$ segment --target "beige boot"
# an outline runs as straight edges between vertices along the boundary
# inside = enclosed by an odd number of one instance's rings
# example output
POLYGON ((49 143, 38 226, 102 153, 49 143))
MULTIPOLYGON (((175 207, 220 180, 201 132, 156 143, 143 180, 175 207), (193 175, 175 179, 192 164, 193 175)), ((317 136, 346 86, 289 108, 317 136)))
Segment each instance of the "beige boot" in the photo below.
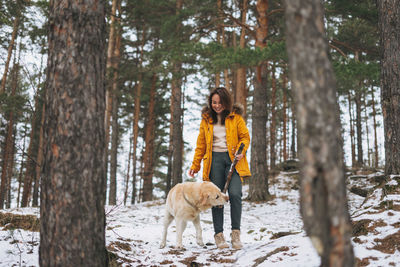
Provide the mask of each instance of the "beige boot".
POLYGON ((226 242, 224 236, 222 232, 219 233, 215 235, 214 234, 215 241, 217 248, 221 249, 226 248, 230 247, 229 246, 226 242))
POLYGON ((232 230, 231 237, 232 243, 232 247, 235 249, 240 249, 244 246, 243 245, 240 240, 240 230, 232 230))

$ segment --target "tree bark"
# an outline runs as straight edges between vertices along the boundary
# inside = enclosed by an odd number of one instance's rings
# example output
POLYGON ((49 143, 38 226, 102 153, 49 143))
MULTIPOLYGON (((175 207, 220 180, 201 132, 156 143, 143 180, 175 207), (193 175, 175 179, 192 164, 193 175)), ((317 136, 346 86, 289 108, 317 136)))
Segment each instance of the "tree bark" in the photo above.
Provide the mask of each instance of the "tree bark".
POLYGON ((50 1, 49 24, 49 47, 46 90, 46 105, 44 134, 45 144, 44 163, 42 175, 40 218, 41 223, 39 257, 39 266, 106 266, 107 258, 105 243, 105 214, 104 210, 105 198, 105 128, 104 121, 105 99, 105 76, 106 64, 104 55, 105 51, 105 11, 104 2, 95 0, 79 1, 65 0, 63 1, 50 1))
POLYGON ((400 174, 400 118, 400 73, 399 68, 400 56, 399 52, 400 50, 400 4, 398 0, 384 0, 377 1, 379 21, 381 56, 381 102, 384 122, 385 148, 385 175, 396 174, 400 174))
POLYGON ((288 82, 287 84, 287 79, 286 70, 283 74, 283 108, 282 106, 283 114, 283 155, 283 159, 285 162, 288 158, 287 153, 287 88, 288 82))
POLYGON ((144 166, 143 173, 143 201, 148 201, 152 200, 153 196, 153 177, 154 169, 153 171, 154 165, 154 153, 155 131, 155 105, 157 76, 154 72, 152 79, 152 82, 150 94, 150 99, 148 112, 146 125, 145 136, 145 149, 143 155, 144 166))
POLYGON ((371 90, 372 104, 373 113, 372 111, 373 120, 374 136, 374 167, 377 168, 378 168, 379 162, 379 153, 378 148, 377 131, 376 112, 375 101, 374 92, 375 91, 371 90))
POLYGON ((41 120, 39 136, 39 143, 37 155, 37 163, 35 167, 35 181, 33 190, 32 205, 32 206, 37 207, 39 206, 39 195, 38 197, 39 191, 39 186, 40 182, 41 170, 43 162, 43 147, 44 139, 43 141, 44 127, 44 121, 45 107, 45 103, 43 103, 42 106, 41 120))
POLYGON ((17 37, 19 25, 20 17, 20 12, 18 11, 14 21, 13 28, 13 30, 10 42, 9 44, 7 57, 4 68, 4 71, 1 84, 0 87, 0 95, 4 93, 5 91, 7 77, 9 65, 10 63, 14 45, 17 37))
POLYGON ((295 94, 297 108, 300 149, 299 153, 301 164, 300 182, 301 210, 305 229, 318 253, 321 257, 321 266, 354 266, 354 256, 351 241, 351 226, 347 203, 340 120, 336 92, 336 83, 328 55, 328 44, 325 36, 324 21, 324 14, 322 2, 318 0, 285 0, 286 8, 285 12, 287 49, 290 66, 291 78, 295 94))
POLYGON ((271 78, 272 85, 271 104, 271 114, 270 133, 270 170, 274 170, 276 166, 276 86, 275 67, 273 63, 272 67, 271 78))
MULTIPOLYGON (((9 166, 14 158, 13 152, 14 148, 13 149, 14 143, 14 112, 12 109, 9 113, 8 118, 7 133, 5 143, 5 147, 3 157, 2 170, 1 174, 0 193, 0 209, 4 209, 4 201, 6 201, 7 195, 8 184, 12 174, 8 172, 10 171, 9 166)), ((17 85, 17 81, 19 70, 18 64, 14 64, 13 71, 13 77, 11 88, 11 95, 12 97, 16 95, 17 85)))
POLYGON ((357 141, 357 167, 362 167, 363 165, 363 153, 362 136, 361 107, 362 103, 361 98, 361 88, 357 88, 355 93, 356 113, 356 121, 357 141))
POLYGON ((137 148, 139 129, 140 106, 141 100, 140 102, 141 97, 142 81, 143 74, 141 72, 143 59, 145 40, 145 34, 146 32, 144 27, 142 33, 140 54, 139 57, 139 62, 138 66, 140 71, 138 81, 135 87, 136 89, 135 94, 134 107, 133 130, 133 141, 132 164, 132 190, 131 205, 135 204, 136 198, 136 191, 137 172, 136 174, 137 168, 137 148))
MULTIPOLYGON (((236 71, 236 86, 235 101, 236 103, 240 103, 244 108, 244 112, 243 116, 246 117, 247 105, 248 88, 246 85, 247 81, 246 76, 246 67, 240 66, 236 71)), ((248 0, 243 0, 242 6, 241 9, 241 21, 244 26, 246 23, 247 10, 248 0)), ((246 42, 245 38, 246 34, 245 27, 243 26, 242 25, 241 30, 239 45, 240 49, 244 49, 246 44, 246 42)))
MULTIPOLYGON (((182 164, 183 158, 182 151, 183 147, 182 130, 182 125, 181 120, 183 112, 181 105, 182 105, 182 90, 181 86, 182 82, 181 71, 182 67, 182 63, 178 60, 173 63, 173 72, 171 85, 172 89, 171 100, 172 109, 173 109, 171 116, 172 124, 172 145, 173 149, 172 156, 172 187, 178 183, 182 182, 182 164)), ((177 15, 182 11, 183 0, 176 0, 176 13, 177 15)), ((177 29, 177 35, 181 34, 180 32, 181 26, 181 22, 178 22, 177 29)))
MULTIPOLYGON (((265 61, 256 67, 256 71, 253 100, 252 117, 252 131, 251 148, 252 152, 251 157, 251 165, 252 177, 249 183, 249 194, 248 199, 251 201, 262 201, 267 200, 270 196, 268 189, 268 177, 267 158, 266 151, 267 143, 266 134, 267 136, 266 125, 268 116, 267 111, 267 86, 268 76, 267 63, 265 61)), ((262 49, 266 47, 266 40, 268 33, 268 20, 267 16, 268 4, 268 0, 257 0, 257 9, 258 15, 257 20, 259 26, 256 31, 256 47, 262 49)))
POLYGON ((350 133, 351 151, 352 167, 355 167, 356 165, 356 161, 355 144, 355 140, 354 135, 355 137, 354 131, 353 114, 352 116, 353 111, 352 106, 352 100, 351 93, 349 90, 348 95, 348 99, 349 115, 350 133))

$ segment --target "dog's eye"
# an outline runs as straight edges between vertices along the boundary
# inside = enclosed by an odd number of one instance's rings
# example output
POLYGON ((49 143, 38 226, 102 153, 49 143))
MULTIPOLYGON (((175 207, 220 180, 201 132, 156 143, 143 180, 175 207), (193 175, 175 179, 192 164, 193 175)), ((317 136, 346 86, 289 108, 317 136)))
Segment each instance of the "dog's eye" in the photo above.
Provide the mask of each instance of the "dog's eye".
POLYGON ((217 195, 216 198, 217 200, 219 197, 219 195, 217 195))

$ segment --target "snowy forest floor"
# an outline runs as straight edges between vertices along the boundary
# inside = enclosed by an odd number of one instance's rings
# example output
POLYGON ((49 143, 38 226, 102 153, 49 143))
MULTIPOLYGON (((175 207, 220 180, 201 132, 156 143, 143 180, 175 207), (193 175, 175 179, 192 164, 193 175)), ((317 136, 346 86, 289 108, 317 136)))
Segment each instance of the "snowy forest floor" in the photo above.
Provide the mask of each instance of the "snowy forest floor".
MULTIPOLYGON (((199 247, 195 241, 195 230, 193 224, 189 223, 183 235, 184 250, 175 250, 175 222, 168 229, 167 246, 163 249, 159 248, 162 231, 164 200, 141 203, 133 206, 107 206, 106 242, 110 257, 116 266, 308 266, 319 266, 320 259, 304 231, 299 209, 298 172, 283 172, 269 180, 269 190, 273 199, 264 203, 243 202, 241 237, 245 247, 241 250, 225 249, 217 250, 214 243, 211 210, 201 214, 201 222, 205 247, 199 247)), ((353 225, 353 245, 358 266, 400 266, 400 176, 393 176, 388 180, 380 173, 364 173, 348 176, 348 193, 350 213, 353 225)), ((39 232, 39 210, 35 208, 18 208, 0 211, 0 266, 38 266, 39 232)), ((230 244, 230 219, 229 206, 225 205, 225 237, 230 244)), ((248 190, 246 184, 243 191, 245 200, 248 190)))

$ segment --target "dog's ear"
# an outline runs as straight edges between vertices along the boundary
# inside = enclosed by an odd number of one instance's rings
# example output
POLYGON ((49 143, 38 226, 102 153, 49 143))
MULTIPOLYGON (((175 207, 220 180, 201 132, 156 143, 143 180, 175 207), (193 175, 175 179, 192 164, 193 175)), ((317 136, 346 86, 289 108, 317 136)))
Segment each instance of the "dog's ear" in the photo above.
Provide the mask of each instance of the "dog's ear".
POLYGON ((207 204, 208 203, 209 203, 210 194, 208 193, 202 193, 201 196, 200 201, 200 205, 202 206, 206 206, 207 204))

